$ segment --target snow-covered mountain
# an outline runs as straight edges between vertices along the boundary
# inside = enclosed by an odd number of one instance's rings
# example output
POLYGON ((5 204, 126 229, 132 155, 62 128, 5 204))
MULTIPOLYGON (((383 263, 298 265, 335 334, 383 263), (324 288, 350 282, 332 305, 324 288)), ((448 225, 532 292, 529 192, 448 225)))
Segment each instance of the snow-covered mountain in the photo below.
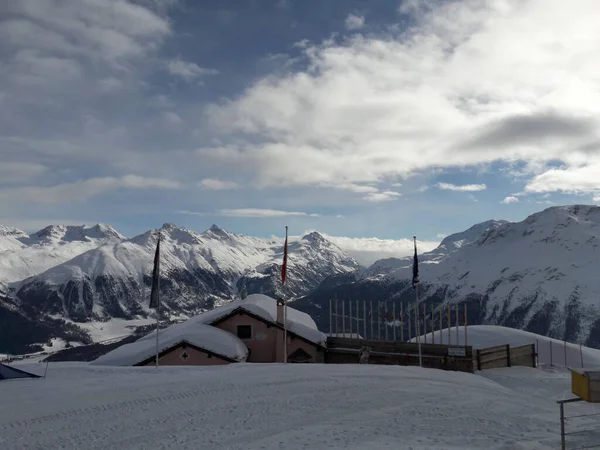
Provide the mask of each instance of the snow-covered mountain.
POLYGON ((67 261, 84 252, 98 247, 104 244, 121 241, 124 237, 108 225, 98 224, 92 227, 80 226, 52 225, 32 234, 28 234, 18 229, 0 225, 0 285, 18 281, 40 273, 56 265, 67 261))
POLYGON ((78 322, 103 321, 115 318, 129 320, 147 317, 153 260, 159 231, 161 235, 161 287, 162 313, 169 317, 194 314, 237 297, 245 284, 248 292, 296 297, 308 294, 329 276, 354 272, 359 267, 357 262, 316 231, 288 244, 288 275, 285 289, 281 288, 280 278, 283 253, 283 239, 263 239, 230 233, 214 225, 202 234, 168 223, 158 230, 152 230, 128 240, 110 228, 99 226, 90 228, 50 227, 32 235, 6 228, 2 255, 9 254, 8 267, 0 273, 9 282, 0 301, 0 323, 3 307, 22 315, 27 311, 32 321, 47 317, 78 322), (31 253, 32 265, 22 264, 31 253))
MULTIPOLYGON (((433 250, 419 255, 419 261, 426 261, 432 263, 437 263, 444 259, 456 251, 476 241, 483 234, 509 222, 507 221, 490 220, 475 225, 464 231, 450 235, 443 239, 439 246, 433 250)), ((357 275, 361 279, 366 279, 383 278, 403 268, 412 267, 413 256, 398 258, 386 258, 377 261, 370 266, 366 268, 361 269, 357 275)))
MULTIPOLYGON (((420 255, 420 297, 425 304, 434 307, 443 303, 466 303, 472 323, 504 325, 574 342, 584 342, 593 347, 600 347, 600 245, 600 207, 574 205, 549 208, 517 223, 490 221, 479 224, 462 233, 449 236, 434 251, 420 255)), ((324 303, 334 296, 340 299, 353 298, 360 292, 360 298, 378 300, 399 300, 405 303, 413 302, 414 293, 410 283, 412 275, 412 257, 379 261, 346 283, 314 293, 301 301, 305 308, 324 303)))

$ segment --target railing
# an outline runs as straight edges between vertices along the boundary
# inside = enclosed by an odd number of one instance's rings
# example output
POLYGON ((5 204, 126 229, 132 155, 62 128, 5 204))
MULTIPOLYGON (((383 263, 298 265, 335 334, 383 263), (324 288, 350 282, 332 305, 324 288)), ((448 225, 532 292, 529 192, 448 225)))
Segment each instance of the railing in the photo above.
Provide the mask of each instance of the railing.
POLYGON ((596 419, 593 424, 585 423, 583 429, 576 428, 571 431, 566 431, 566 425, 567 421, 580 420, 579 425, 582 426, 581 421, 587 418, 600 416, 600 412, 593 412, 585 414, 579 414, 568 416, 565 415, 565 404, 567 404, 584 401, 580 398, 574 398, 570 399, 557 401, 560 409, 560 424, 561 450, 572 450, 595 449, 600 449, 600 425, 596 419), (571 447, 567 448, 567 436, 575 436, 575 447, 571 447))

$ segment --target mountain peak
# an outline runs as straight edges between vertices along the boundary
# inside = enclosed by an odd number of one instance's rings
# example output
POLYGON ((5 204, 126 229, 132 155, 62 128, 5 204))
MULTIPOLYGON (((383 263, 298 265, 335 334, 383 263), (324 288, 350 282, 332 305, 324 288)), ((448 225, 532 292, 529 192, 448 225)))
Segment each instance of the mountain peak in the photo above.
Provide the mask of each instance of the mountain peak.
POLYGON ((318 231, 314 231, 312 232, 307 234, 301 239, 311 243, 315 243, 322 242, 326 241, 325 237, 320 233, 318 231))
POLYGON ((21 230, 16 228, 3 225, 0 225, 0 236, 23 236, 27 234, 25 232, 21 230))
POLYGON ((85 225, 62 225, 50 225, 30 235, 29 238, 35 241, 51 242, 56 241, 83 241, 109 239, 124 239, 124 237, 113 228, 105 224, 99 224, 89 227, 85 225))
POLYGON ((230 238, 231 234, 217 225, 212 223, 211 227, 203 234, 209 234, 207 235, 222 238, 230 238))

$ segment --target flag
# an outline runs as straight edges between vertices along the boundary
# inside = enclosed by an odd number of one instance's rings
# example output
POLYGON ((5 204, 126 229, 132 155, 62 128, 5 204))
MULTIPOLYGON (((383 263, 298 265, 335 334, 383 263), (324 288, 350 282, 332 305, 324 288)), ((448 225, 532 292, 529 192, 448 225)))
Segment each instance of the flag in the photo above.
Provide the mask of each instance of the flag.
POLYGON ((288 229, 286 225, 286 236, 284 245, 284 249, 283 262, 281 272, 282 285, 284 285, 286 280, 287 268, 287 262, 288 242, 288 229))
POLYGON ((416 287, 419 282, 419 278, 418 259, 417 255, 416 236, 414 239, 414 254, 413 269, 413 273, 412 284, 414 289, 416 289, 416 287))
POLYGON ((154 265, 152 277, 152 283, 150 301, 149 307, 152 309, 158 309, 160 305, 159 293, 160 259, 160 234, 159 234, 154 260, 154 265))

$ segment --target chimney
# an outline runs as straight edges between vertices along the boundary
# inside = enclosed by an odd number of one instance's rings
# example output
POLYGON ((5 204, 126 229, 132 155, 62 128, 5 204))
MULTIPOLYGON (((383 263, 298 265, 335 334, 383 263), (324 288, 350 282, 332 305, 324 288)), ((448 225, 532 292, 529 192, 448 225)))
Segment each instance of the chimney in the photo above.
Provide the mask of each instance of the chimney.
POLYGON ((278 299, 277 302, 277 313, 276 322, 282 325, 284 324, 284 307, 285 301, 282 299, 278 299))

